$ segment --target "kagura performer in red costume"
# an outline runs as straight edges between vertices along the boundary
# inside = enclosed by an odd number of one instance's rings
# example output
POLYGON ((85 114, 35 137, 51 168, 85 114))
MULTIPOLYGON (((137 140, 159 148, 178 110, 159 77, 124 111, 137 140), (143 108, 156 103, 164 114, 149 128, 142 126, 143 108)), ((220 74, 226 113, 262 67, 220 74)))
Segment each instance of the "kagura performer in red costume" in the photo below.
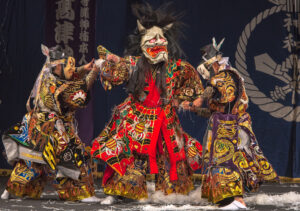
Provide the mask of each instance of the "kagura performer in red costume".
POLYGON ((182 101, 189 101, 197 104, 197 100, 203 92, 203 88, 200 78, 194 68, 188 63, 179 59, 182 52, 177 42, 180 24, 176 20, 176 16, 167 11, 165 6, 154 11, 148 4, 144 5, 133 6, 133 12, 137 18, 137 29, 135 33, 129 36, 129 46, 126 50, 124 58, 114 55, 102 46, 97 47, 100 59, 96 61, 96 65, 101 69, 101 80, 105 89, 110 89, 114 86, 127 83, 128 98, 114 109, 112 118, 105 128, 93 143, 92 152, 93 157, 104 160, 107 164, 103 179, 104 192, 109 195, 116 195, 134 199, 140 199, 147 198, 146 177, 147 171, 155 175, 155 184, 156 190, 160 190, 166 194, 176 193, 181 194, 187 194, 193 189, 192 170, 200 169, 202 145, 183 131, 175 110, 182 101))

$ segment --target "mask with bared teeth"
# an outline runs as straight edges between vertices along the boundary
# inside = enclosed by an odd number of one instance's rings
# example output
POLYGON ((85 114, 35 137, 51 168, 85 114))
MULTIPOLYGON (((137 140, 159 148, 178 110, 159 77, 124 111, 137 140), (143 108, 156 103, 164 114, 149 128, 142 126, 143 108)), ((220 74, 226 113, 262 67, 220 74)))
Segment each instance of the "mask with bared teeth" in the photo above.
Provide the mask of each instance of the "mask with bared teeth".
POLYGON ((150 27, 152 28, 147 29, 137 20, 138 29, 141 34, 142 34, 140 46, 145 57, 148 59, 149 63, 153 64, 157 64, 161 62, 167 62, 168 58, 168 52, 167 48, 168 42, 165 36, 164 37, 164 32, 171 28, 172 27, 172 23, 167 25, 166 26, 162 28, 156 26, 150 27))

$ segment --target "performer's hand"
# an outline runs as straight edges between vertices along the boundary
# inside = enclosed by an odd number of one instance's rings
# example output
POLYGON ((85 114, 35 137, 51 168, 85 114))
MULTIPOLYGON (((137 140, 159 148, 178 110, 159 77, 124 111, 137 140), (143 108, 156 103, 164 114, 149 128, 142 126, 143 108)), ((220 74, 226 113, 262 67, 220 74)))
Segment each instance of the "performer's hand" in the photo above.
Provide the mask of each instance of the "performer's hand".
POLYGON ((190 110, 191 109, 190 104, 190 102, 188 101, 183 101, 180 105, 180 107, 184 109, 185 110, 190 110))
POLYGON ((203 102, 203 98, 201 97, 197 98, 197 99, 193 101, 193 106, 196 107, 201 107, 201 106, 203 102))
POLYGON ((83 66, 84 70, 89 71, 91 71, 93 68, 94 62, 94 58, 90 61, 92 62, 90 62, 87 64, 86 64, 83 66))
POLYGON ((172 106, 174 107, 178 107, 179 105, 179 103, 177 99, 173 99, 172 102, 172 106))

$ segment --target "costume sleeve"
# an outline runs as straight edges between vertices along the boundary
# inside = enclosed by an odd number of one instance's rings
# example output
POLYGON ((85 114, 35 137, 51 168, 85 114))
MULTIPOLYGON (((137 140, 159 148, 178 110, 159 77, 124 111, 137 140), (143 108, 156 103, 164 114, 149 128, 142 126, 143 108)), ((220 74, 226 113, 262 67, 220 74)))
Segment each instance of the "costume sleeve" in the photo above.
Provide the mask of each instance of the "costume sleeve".
POLYGON ((84 69, 84 64, 83 66, 77 67, 76 68, 73 78, 73 80, 85 80, 87 85, 87 89, 89 90, 92 86, 97 77, 99 72, 97 71, 91 70, 89 71, 84 69))
POLYGON ((136 64, 136 57, 129 56, 123 58, 116 55, 112 53, 102 46, 101 45, 97 47, 98 55, 99 53, 99 58, 103 60, 103 62, 101 66, 101 70, 100 74, 101 82, 105 90, 109 90, 114 86, 119 85, 129 80, 129 78, 133 69, 136 64))
POLYGON ((77 66, 74 74, 76 77, 76 78, 80 79, 84 78, 84 77, 87 73, 88 71, 84 69, 84 65, 79 67, 78 68, 77 66))
MULTIPOLYGON (((209 108, 204 108, 200 106, 201 107, 195 107, 194 110, 197 114, 197 115, 205 118, 209 118, 210 117, 212 113, 209 108)), ((210 100, 213 96, 214 92, 215 92, 213 87, 212 87, 209 83, 203 92, 204 93, 200 96, 204 99, 203 100, 207 101, 205 100, 210 100)))
POLYGON ((237 89, 236 84, 230 72, 226 71, 223 71, 211 78, 210 83, 218 92, 220 94, 219 103, 221 103, 223 104, 231 102, 235 100, 236 96, 236 91, 237 89))
POLYGON ((71 81, 64 84, 62 86, 63 91, 61 93, 59 98, 61 103, 63 104, 63 107, 69 107, 73 109, 81 108, 85 107, 88 102, 88 93, 87 84, 85 80, 79 80, 75 81, 71 81))
POLYGON ((180 72, 178 78, 177 84, 177 88, 175 92, 175 96, 179 101, 179 103, 186 100, 191 102, 202 95, 204 90, 201 80, 198 73, 196 71, 193 66, 189 64, 190 63, 183 61, 185 62, 181 62, 180 66, 177 68, 180 68, 180 72))
POLYGON ((94 83, 94 81, 95 81, 97 77, 99 72, 97 71, 91 70, 87 75, 85 78, 86 83, 88 91, 89 89, 90 91, 90 89, 94 83))

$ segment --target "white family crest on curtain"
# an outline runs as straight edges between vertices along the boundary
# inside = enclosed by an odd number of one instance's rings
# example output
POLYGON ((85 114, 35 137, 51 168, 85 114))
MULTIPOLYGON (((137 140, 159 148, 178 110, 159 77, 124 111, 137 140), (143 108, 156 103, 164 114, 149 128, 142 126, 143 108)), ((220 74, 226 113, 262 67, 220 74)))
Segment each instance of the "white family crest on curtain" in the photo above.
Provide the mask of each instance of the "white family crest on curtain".
MULTIPOLYGON (((297 22, 300 5, 300 0, 291 1, 289 0, 268 0, 276 6, 274 6, 265 10, 254 17, 252 19, 245 27, 239 38, 235 55, 235 65, 241 75, 244 79, 247 93, 251 101, 259 107, 263 111, 268 113, 275 118, 281 118, 289 122, 293 121, 300 122, 300 106, 297 106, 296 98, 300 96, 300 75, 299 73, 300 61, 297 54, 297 36, 296 38, 299 28, 297 22), (288 51, 288 56, 282 61, 275 61, 274 57, 267 52, 254 56, 255 69, 260 72, 273 79, 279 79, 281 85, 283 81, 284 86, 276 84, 275 80, 273 89, 267 94, 263 93, 257 86, 247 71, 247 62, 246 57, 248 41, 257 26, 258 26, 273 15, 278 14, 279 13, 285 13, 285 15, 283 27, 287 30, 288 34, 283 40, 283 50, 288 51)), ((254 40, 257 37, 253 37, 254 40)))

